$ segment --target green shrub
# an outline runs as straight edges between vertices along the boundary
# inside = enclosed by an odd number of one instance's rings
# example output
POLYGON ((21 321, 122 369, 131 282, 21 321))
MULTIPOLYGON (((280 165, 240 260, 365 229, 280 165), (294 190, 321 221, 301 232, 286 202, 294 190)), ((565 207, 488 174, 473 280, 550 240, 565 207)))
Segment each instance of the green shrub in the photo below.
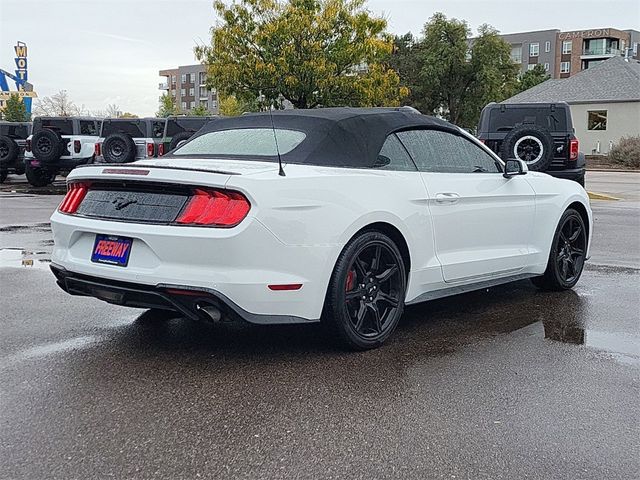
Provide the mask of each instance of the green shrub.
POLYGON ((622 137, 617 144, 615 144, 609 153, 609 158, 612 163, 622 165, 628 168, 640 169, 640 136, 622 137))

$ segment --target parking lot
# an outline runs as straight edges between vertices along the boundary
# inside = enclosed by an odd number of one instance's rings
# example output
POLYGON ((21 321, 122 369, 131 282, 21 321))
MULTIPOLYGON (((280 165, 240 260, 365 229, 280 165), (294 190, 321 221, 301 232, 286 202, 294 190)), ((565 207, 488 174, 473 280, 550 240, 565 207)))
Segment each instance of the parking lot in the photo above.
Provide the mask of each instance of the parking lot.
POLYGON ((640 308, 637 301, 640 276, 640 173, 588 172, 586 188, 620 199, 592 201, 595 220, 592 257, 576 290, 559 293, 539 292, 526 281, 409 307, 395 335, 379 350, 351 354, 335 348, 319 326, 260 327, 243 324, 203 324, 169 316, 162 318, 89 299, 69 296, 58 288, 47 266, 53 242, 47 219, 61 199, 62 181, 42 193, 13 178, 0 191, 0 386, 0 478, 322 478, 631 479, 640 473, 640 308))

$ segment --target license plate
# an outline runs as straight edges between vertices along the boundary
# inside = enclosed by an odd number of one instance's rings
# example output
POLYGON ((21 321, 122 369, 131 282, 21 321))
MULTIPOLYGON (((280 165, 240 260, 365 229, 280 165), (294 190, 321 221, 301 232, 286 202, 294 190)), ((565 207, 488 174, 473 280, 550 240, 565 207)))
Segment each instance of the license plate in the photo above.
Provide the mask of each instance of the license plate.
POLYGON ((92 253, 91 262, 100 263, 126 267, 129 259, 133 239, 125 237, 121 237, 109 235, 97 234, 92 253))

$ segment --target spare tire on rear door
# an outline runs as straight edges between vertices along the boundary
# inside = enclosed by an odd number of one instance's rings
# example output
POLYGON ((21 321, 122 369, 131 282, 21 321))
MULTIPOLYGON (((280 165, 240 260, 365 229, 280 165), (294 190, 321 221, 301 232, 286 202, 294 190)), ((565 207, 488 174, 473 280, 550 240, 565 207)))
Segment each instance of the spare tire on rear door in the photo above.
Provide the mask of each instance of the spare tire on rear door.
POLYGON ((46 128, 34 134, 32 140, 32 150, 34 157, 41 161, 49 163, 57 161, 63 153, 64 147, 62 137, 55 131, 46 128))
POLYGON ((103 143, 102 150, 104 160, 110 163, 126 163, 134 161, 136 157, 136 146, 131 136, 124 133, 112 133, 106 137, 103 143))
POLYGON ((19 148, 16 142, 11 138, 7 136, 0 136, 0 165, 5 167, 13 164, 17 158, 19 153, 19 148))
POLYGON ((172 150, 185 143, 189 139, 193 136, 194 132, 190 132, 184 131, 185 132, 180 132, 173 136, 170 144, 170 148, 168 149, 172 150))
POLYGON ((500 151, 500 155, 503 160, 510 158, 521 159, 527 163, 529 170, 536 171, 545 171, 548 167, 553 159, 553 139, 549 132, 535 125, 521 125, 510 131, 503 140, 500 151))

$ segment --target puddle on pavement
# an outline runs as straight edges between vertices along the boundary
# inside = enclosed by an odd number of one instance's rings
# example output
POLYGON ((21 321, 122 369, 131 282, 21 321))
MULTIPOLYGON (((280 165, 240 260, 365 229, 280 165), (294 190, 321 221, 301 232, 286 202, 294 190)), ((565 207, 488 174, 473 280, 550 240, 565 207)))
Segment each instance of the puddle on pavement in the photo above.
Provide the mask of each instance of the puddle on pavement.
POLYGON ((49 253, 42 251, 33 251, 17 248, 2 248, 0 251, 0 268, 6 267, 15 268, 23 268, 48 269, 50 262, 49 253))
POLYGON ((577 321, 560 322, 552 321, 543 321, 544 331, 545 338, 551 340, 569 344, 582 345, 590 348, 608 353, 615 359, 622 363, 640 366, 640 336, 625 332, 608 332, 585 328, 577 321))

